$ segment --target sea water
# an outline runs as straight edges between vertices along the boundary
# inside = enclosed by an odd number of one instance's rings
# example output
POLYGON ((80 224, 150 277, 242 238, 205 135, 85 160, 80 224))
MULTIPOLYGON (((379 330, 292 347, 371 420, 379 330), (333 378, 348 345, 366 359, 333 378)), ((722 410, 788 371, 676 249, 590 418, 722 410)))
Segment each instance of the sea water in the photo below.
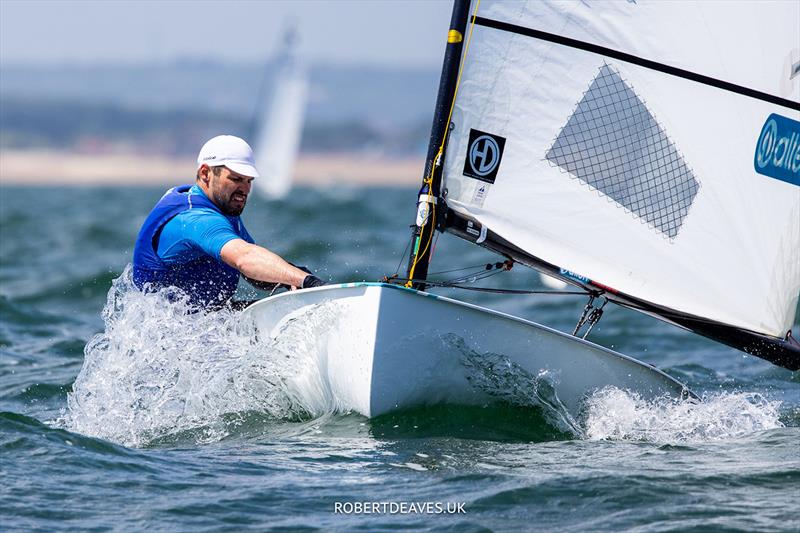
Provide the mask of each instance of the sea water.
MULTIPOLYGON (((343 409, 325 381, 326 346, 319 345, 320 332, 338 331, 334 312, 322 305, 289 321, 276 339, 254 348, 250 328, 235 312, 201 313, 182 302, 132 290, 128 266, 137 229, 162 190, 149 188, 1 188, 0 193, 0 523, 1 530, 56 529, 383 529, 486 530, 797 531, 800 476, 800 375, 627 310, 610 308, 590 339, 653 364, 690 386, 704 401, 642 400, 633 392, 606 387, 587 398, 580 418, 573 418, 558 404, 549 374, 530 375, 503 363, 503 354, 476 355, 455 338, 430 339, 430 358, 445 350, 458 350, 472 382, 497 400, 479 407, 431 406, 369 419, 343 409)), ((243 219, 256 240, 329 281, 375 281, 404 267, 402 257, 414 211, 414 189, 340 188, 333 190, 299 189, 288 203, 251 199, 243 219)), ((443 294, 527 318, 569 332, 586 302, 570 296, 513 296, 439 290, 443 294)), ((499 258, 447 235, 437 242, 431 271, 486 264, 499 258)), ((477 284, 513 288, 543 288, 534 272, 518 267, 477 284)), ((242 286, 242 299, 260 295, 242 286)))

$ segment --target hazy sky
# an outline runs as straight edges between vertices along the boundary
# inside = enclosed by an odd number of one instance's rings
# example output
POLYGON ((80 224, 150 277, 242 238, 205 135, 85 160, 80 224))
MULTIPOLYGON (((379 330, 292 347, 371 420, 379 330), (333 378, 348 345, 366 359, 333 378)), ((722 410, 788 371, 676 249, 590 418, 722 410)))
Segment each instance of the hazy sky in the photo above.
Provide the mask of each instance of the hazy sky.
POLYGON ((312 62, 383 63, 411 66, 434 66, 440 63, 444 49, 451 8, 450 0, 395 0, 325 1, 315 0, 275 1, 265 0, 233 1, 202 0, 142 1, 0 0, 0 62, 16 64, 122 62, 167 62, 176 58, 209 58, 241 62, 262 60, 275 52, 284 24, 293 20, 301 34, 300 52, 312 62))

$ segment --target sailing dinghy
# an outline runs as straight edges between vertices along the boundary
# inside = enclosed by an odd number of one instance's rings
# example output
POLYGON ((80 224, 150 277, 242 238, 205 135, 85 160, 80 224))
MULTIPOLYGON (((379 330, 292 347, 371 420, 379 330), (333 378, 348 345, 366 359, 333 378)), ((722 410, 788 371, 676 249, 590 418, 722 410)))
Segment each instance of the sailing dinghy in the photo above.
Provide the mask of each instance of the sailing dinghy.
MULTIPOLYGON (((399 284, 355 283, 285 293, 259 302, 244 311, 257 327, 259 342, 271 343, 309 312, 324 316, 330 327, 315 334, 325 357, 320 369, 339 408, 374 417, 394 410, 439 403, 482 404, 495 399, 517 401, 520 395, 563 406, 571 416, 579 416, 584 398, 607 385, 633 391, 643 398, 687 396, 683 385, 655 368, 577 337, 494 311, 431 294, 427 274, 434 232, 451 233, 583 290, 590 300, 578 325, 591 328, 601 316, 603 301, 631 308, 793 370, 800 369, 800 347, 791 335, 800 289, 800 69, 793 60, 800 33, 800 4, 793 2, 513 2, 455 1, 406 276, 399 284)), ((308 376, 296 376, 296 386, 311 386, 308 376)))
POLYGON ((291 190, 295 165, 300 145, 306 103, 307 87, 307 76, 305 66, 299 57, 296 32, 290 29, 285 33, 282 47, 273 66, 274 76, 267 96, 262 94, 263 108, 258 115, 255 125, 255 155, 264 178, 255 181, 255 190, 266 199, 278 199, 286 197, 291 190))

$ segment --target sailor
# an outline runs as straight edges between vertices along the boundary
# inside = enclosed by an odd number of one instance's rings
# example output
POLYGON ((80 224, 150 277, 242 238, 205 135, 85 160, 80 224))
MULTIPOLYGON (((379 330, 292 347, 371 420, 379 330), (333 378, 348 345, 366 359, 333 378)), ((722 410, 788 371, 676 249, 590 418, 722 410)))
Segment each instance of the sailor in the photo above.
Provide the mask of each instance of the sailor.
POLYGON ((176 287, 188 295, 190 302, 208 309, 218 309, 226 305, 241 306, 232 301, 240 274, 256 287, 269 290, 280 284, 292 289, 321 286, 324 282, 303 268, 298 268, 262 246, 257 246, 243 224, 240 215, 245 207, 252 183, 259 175, 255 167, 252 149, 243 139, 229 135, 221 135, 208 140, 199 151, 195 184, 179 186, 168 190, 151 211, 140 230, 135 246, 133 260, 133 280, 141 290, 156 290, 166 287, 176 287))

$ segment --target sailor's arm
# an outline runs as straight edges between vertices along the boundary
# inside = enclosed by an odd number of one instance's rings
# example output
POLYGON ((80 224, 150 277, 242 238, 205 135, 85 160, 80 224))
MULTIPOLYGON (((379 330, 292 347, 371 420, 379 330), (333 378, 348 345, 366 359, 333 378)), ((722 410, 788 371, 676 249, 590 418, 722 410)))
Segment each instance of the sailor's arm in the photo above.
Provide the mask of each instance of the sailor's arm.
POLYGON ((220 256, 225 263, 238 270, 246 277, 253 280, 271 283, 281 283, 295 288, 302 287, 305 279, 309 274, 285 261, 281 257, 265 248, 254 244, 249 243, 242 239, 234 239, 227 242, 221 249, 220 256))

